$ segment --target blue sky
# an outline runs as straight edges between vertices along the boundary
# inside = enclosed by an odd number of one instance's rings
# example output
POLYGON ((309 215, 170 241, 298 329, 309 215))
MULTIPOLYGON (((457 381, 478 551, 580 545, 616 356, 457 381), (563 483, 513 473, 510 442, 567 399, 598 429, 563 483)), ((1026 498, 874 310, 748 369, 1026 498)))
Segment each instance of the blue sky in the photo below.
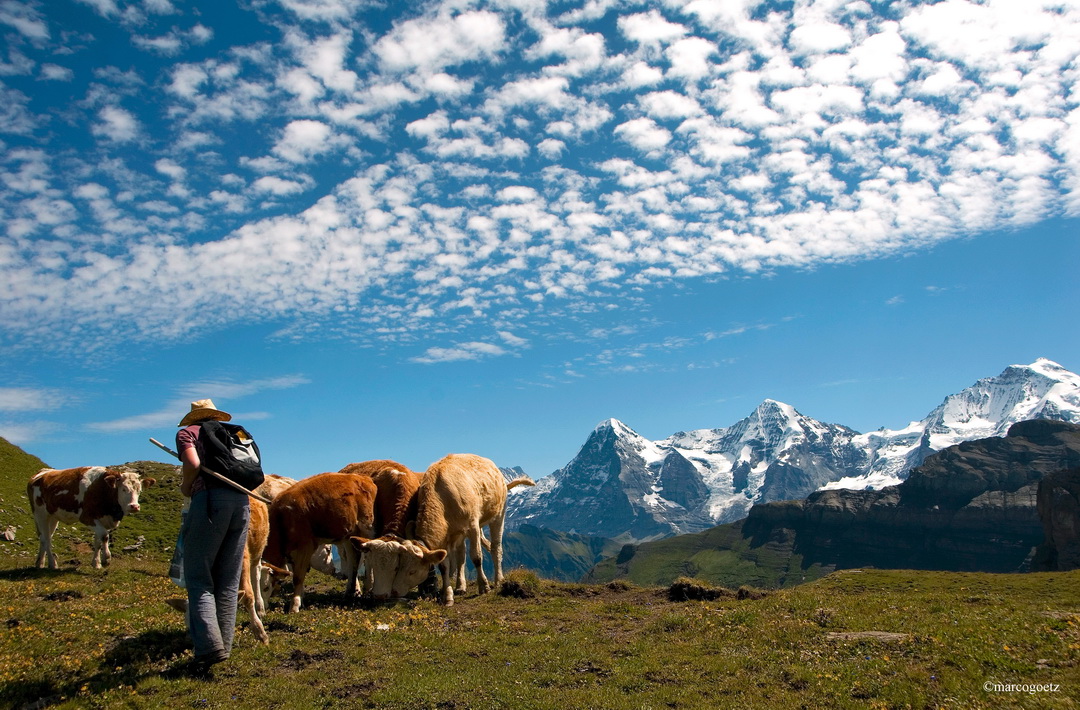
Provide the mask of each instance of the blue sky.
POLYGON ((158 458, 147 437, 168 441, 191 400, 209 396, 257 434, 270 471, 301 477, 360 460, 389 457, 419 469, 450 451, 472 451, 540 477, 567 463, 598 421, 615 416, 651 439, 688 429, 731 425, 767 397, 790 403, 808 416, 857 428, 902 427, 977 379, 1041 357, 1080 368, 1076 321, 1080 180, 1080 7, 1066 2, 758 2, 751 0, 376 3, 359 0, 253 0, 235 3, 0 0, 0 434, 58 467, 158 458))

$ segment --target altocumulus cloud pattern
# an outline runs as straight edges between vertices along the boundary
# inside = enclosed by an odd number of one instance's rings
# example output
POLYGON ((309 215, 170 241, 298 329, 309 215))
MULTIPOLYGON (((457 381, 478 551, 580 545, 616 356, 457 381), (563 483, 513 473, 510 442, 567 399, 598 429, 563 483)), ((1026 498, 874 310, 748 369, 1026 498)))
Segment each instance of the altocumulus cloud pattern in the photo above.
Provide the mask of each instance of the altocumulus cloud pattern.
POLYGON ((748 274, 878 257, 940 240, 1080 213, 1080 111, 1077 106, 1080 5, 1074 1, 1011 0, 920 2, 702 0, 553 2, 531 0, 386 3, 357 0, 254 0, 238 8, 198 13, 169 1, 5 2, 0 7, 10 49, 0 69, 0 220, 0 332, 8 343, 61 328, 93 338, 177 338, 199 327, 266 321, 298 336, 315 327, 382 339, 407 339, 412 331, 485 319, 501 334, 499 342, 428 351, 428 360, 474 358, 511 351, 524 342, 511 331, 549 304, 596 301, 624 288, 720 274, 748 274))

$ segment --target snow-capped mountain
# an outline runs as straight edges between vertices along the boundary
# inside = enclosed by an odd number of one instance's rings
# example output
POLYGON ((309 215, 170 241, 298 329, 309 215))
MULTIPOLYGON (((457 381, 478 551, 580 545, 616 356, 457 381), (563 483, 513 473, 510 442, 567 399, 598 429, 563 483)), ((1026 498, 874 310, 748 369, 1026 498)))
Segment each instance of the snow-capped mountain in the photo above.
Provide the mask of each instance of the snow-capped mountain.
POLYGON ((726 428, 680 432, 660 441, 650 441, 614 418, 599 424, 571 463, 508 500, 508 529, 528 524, 564 531, 637 541, 696 531, 744 517, 754 503, 803 498, 821 487, 875 488, 896 483, 931 453, 963 441, 1004 434, 1017 421, 1044 418, 1080 423, 1080 376, 1042 358, 1031 365, 1009 367, 999 376, 984 379, 948 398, 927 417, 900 430, 883 429, 863 435, 845 426, 819 422, 778 401, 765 400, 749 416, 726 428))
POLYGON ((922 420, 896 431, 884 429, 859 436, 857 443, 867 451, 870 461, 868 469, 863 473, 831 482, 825 488, 878 488, 899 483, 930 454, 961 442, 995 436, 1004 436, 1012 424, 1033 419, 1048 419, 1080 423, 1080 376, 1045 358, 1041 358, 1029 365, 1013 365, 997 376, 982 379, 959 393, 949 396, 922 420))

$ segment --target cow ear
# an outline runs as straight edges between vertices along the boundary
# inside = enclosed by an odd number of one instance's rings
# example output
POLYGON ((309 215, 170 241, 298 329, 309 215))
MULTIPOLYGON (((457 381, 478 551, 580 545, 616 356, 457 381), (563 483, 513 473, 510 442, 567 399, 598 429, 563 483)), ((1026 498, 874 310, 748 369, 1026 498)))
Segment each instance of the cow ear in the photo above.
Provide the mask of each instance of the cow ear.
POLYGON ((156 483, 156 479, 152 478, 143 478, 142 483, 143 487, 146 488, 153 487, 156 483))
POLYGON ((361 552, 366 552, 370 550, 370 544, 373 540, 357 536, 350 536, 349 541, 355 549, 361 552))
POLYGON ((274 575, 287 576, 291 574, 288 570, 277 566, 267 562, 264 559, 261 563, 262 567, 269 569, 274 575))
POLYGON ((446 557, 448 551, 441 549, 431 551, 424 554, 424 562, 427 564, 440 564, 446 557))
POLYGON ((108 485, 112 488, 117 488, 120 477, 113 475, 106 475, 105 479, 108 485))

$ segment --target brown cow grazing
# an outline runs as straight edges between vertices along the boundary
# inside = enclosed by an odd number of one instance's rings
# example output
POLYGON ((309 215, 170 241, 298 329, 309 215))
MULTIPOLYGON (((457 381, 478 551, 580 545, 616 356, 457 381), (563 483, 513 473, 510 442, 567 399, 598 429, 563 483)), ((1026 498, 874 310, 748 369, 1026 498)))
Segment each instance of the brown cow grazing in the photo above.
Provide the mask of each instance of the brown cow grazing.
MULTIPOLYGON (((523 476, 507 482, 496 465, 488 459, 470 454, 450 454, 432 465, 425 474, 418 495, 418 509, 414 538, 429 551, 444 550, 451 552, 450 556, 439 563, 442 579, 442 600, 447 605, 453 604, 454 591, 450 571, 464 562, 462 548, 466 538, 470 544, 470 555, 476 570, 479 593, 486 593, 491 588, 482 568, 482 526, 488 526, 495 584, 502 582, 502 540, 507 492, 518 485, 536 485, 530 478, 523 476)), ((459 574, 459 589, 463 584, 465 575, 459 574)))
POLYGON ((282 568, 289 564, 292 570, 294 588, 292 602, 286 611, 297 612, 301 606, 305 579, 315 547, 327 543, 338 544, 342 555, 342 567, 347 579, 346 598, 355 596, 358 555, 348 540, 349 536, 374 537, 374 507, 377 488, 369 477, 337 473, 322 473, 303 480, 277 496, 269 509, 270 525, 269 539, 262 558, 272 565, 282 568))
POLYGON ((407 524, 416 519, 417 501, 416 495, 423 478, 423 474, 412 471, 402 464, 388 460, 374 460, 358 463, 351 463, 341 469, 340 473, 363 475, 371 478, 377 487, 376 508, 376 530, 378 535, 394 535, 404 538, 407 524))
MULTIPOLYGON (((271 500, 275 499, 277 495, 296 484, 298 480, 276 474, 266 474, 263 482, 252 492, 271 500)), ((317 548, 312 556, 311 567, 330 576, 339 576, 334 566, 331 545, 322 545, 317 548)), ((261 582, 258 588, 257 603, 260 613, 264 611, 265 605, 268 601, 272 590, 271 574, 260 576, 261 582)))
POLYGON ((60 470, 42 469, 28 481, 27 492, 39 539, 39 552, 36 563, 37 568, 43 567, 47 557, 49 569, 57 569, 57 561, 51 543, 58 522, 72 524, 79 522, 95 529, 93 567, 98 568, 110 562, 109 536, 119 525, 125 514, 140 511, 139 496, 144 486, 148 488, 157 482, 152 478, 140 479, 139 474, 128 469, 96 466, 60 470))

